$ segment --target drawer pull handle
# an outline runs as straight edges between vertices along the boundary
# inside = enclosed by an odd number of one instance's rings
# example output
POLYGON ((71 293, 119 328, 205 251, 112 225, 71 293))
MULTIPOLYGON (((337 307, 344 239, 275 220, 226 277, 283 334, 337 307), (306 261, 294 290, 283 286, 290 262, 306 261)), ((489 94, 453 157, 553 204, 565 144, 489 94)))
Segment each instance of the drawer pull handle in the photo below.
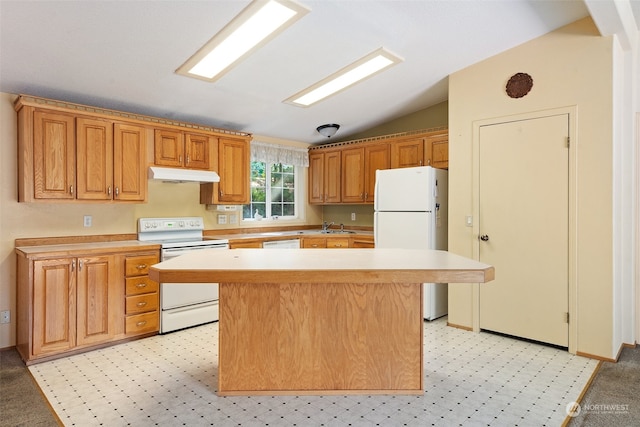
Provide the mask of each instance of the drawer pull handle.
POLYGON ((147 321, 140 321, 136 323, 136 327, 137 325, 138 327, 146 325, 147 321))
POLYGON ((147 305, 147 302, 143 302, 145 301, 141 302, 138 302, 137 305, 139 307, 143 307, 147 305))
POLYGON ((141 283, 136 284, 136 287, 140 289, 146 287, 147 285, 148 284, 143 282, 141 283))
POLYGON ((147 268, 147 265, 145 264, 140 264, 135 267, 139 270, 141 270, 147 268))

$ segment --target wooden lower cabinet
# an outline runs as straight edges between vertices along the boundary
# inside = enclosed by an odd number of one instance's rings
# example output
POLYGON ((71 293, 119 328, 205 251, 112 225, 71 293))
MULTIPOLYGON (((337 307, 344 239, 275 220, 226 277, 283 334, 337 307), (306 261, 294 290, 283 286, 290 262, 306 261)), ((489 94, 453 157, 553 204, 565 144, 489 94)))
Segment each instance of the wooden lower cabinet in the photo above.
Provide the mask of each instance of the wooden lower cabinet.
MULTIPOLYGON (((132 335, 158 331, 158 284, 148 279, 144 272, 130 279, 124 275, 126 260, 139 258, 135 252, 98 254, 69 253, 65 255, 43 252, 32 255, 17 250, 17 348, 24 362, 31 363, 108 344, 132 335), (138 328, 133 331, 126 330, 130 308, 128 299, 131 292, 129 289, 137 289, 142 298, 131 303, 136 306, 138 302, 143 302, 146 323, 144 328, 138 328)), ((142 257, 149 262, 148 266, 159 261, 159 251, 145 252, 142 257)))
POLYGON ((349 237, 306 237, 302 239, 301 248, 350 248, 350 241, 349 237))
POLYGON ((151 332, 157 332, 159 329, 159 287, 158 283, 151 280, 148 276, 149 267, 159 261, 158 255, 153 253, 132 255, 125 258, 125 334, 128 336, 151 332))

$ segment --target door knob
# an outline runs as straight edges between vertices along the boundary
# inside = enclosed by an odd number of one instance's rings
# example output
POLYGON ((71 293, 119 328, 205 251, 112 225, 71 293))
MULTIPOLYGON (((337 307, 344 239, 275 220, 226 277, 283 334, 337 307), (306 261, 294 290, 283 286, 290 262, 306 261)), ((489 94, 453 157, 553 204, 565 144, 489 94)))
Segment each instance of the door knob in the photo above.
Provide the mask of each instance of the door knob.
POLYGON ((489 236, 485 234, 486 235, 480 235, 479 238, 480 240, 485 242, 489 241, 489 236))

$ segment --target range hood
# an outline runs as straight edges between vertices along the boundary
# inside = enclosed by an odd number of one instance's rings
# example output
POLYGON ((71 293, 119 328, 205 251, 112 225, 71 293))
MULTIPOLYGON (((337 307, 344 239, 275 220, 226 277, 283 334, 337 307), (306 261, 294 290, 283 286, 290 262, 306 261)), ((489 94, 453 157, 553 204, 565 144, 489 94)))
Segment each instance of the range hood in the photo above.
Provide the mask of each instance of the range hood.
POLYGON ((216 172, 212 171, 199 170, 174 168, 150 166, 148 172, 148 179, 161 180, 165 182, 171 182, 176 183, 189 182, 212 183, 220 181, 220 177, 216 172))

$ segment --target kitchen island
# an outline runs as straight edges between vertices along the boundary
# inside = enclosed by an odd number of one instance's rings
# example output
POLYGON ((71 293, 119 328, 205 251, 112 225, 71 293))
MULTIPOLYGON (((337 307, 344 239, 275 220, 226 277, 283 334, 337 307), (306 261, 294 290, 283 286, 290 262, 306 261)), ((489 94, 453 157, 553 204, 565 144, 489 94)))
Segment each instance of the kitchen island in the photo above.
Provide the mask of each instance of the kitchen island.
POLYGON ((304 394, 423 394, 423 335, 422 282, 484 283, 494 279, 494 267, 443 251, 392 249, 284 249, 273 251, 249 249, 235 249, 227 251, 206 250, 196 251, 152 266, 149 275, 155 281, 178 283, 220 282, 218 395, 304 394))

